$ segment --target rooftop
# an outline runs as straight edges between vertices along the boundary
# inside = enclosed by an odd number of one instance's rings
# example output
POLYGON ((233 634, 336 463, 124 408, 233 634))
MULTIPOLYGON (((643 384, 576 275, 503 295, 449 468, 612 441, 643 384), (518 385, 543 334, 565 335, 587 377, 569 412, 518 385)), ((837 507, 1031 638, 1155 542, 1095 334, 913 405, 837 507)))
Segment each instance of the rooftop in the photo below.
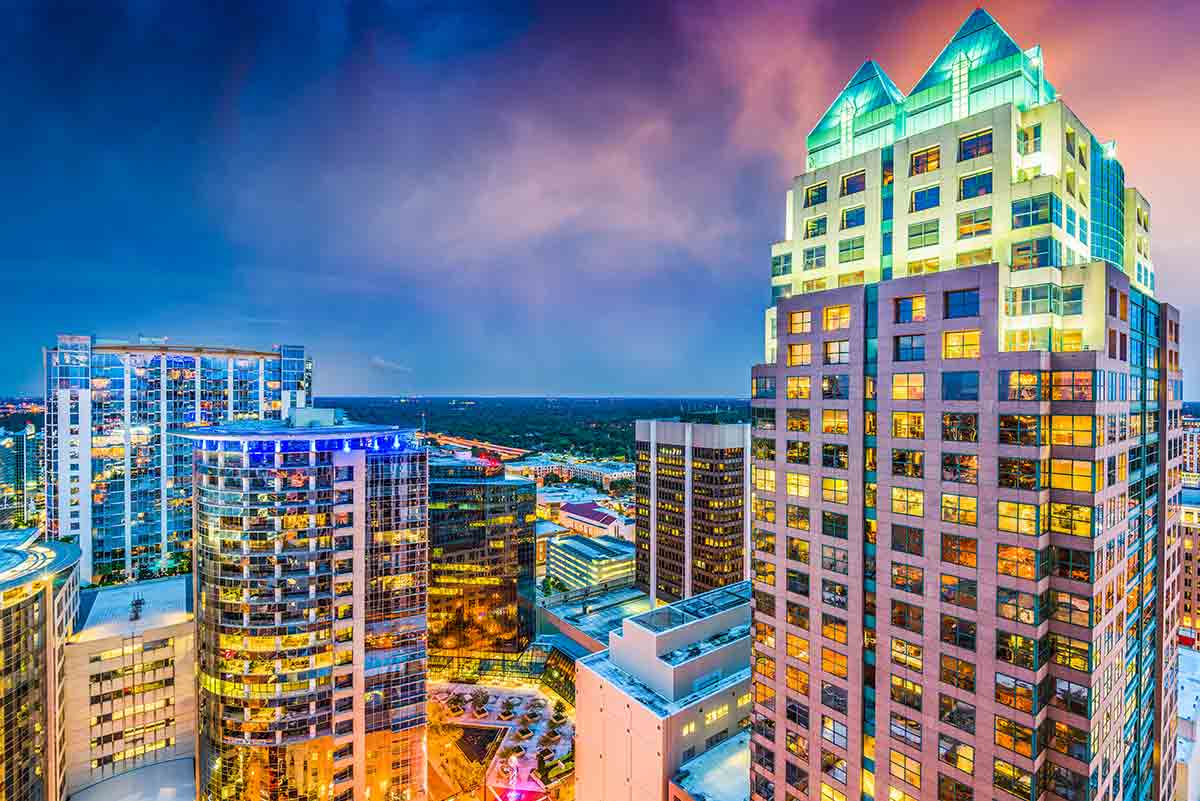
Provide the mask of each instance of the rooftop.
POLYGON ((569 530, 556 522, 548 520, 539 519, 535 521, 535 533, 537 537, 551 537, 569 530))
POLYGON ((653 632, 661 633, 685 624, 696 621, 749 602, 752 594, 750 581, 743 581, 703 593, 642 614, 632 619, 633 622, 653 632))
POLYGON ((750 730, 744 730, 738 734, 717 745, 683 765, 673 778, 672 782, 685 791, 696 801, 748 801, 750 794, 750 730))
POLYGON ((626 586, 596 594, 582 596, 572 593, 565 593, 569 600, 545 606, 544 610, 558 618, 590 639, 607 646, 610 633, 621 628, 623 620, 651 609, 651 601, 647 593, 634 587, 626 586))
POLYGON ((160 579, 99 588, 83 591, 80 596, 79 627, 71 642, 88 642, 112 637, 139 634, 151 629, 186 622, 192 619, 192 591, 190 574, 160 579), (141 599, 137 620, 131 619, 134 602, 141 599))
POLYGON ((1200 488, 1193 488, 1185 486, 1181 491, 1181 506, 1200 507, 1200 488))
POLYGON ((642 704, 646 709, 661 718, 667 718, 706 698, 732 688, 750 678, 751 670, 750 666, 721 676, 718 680, 707 684, 689 694, 673 700, 667 698, 611 661, 610 652, 605 650, 577 660, 579 665, 585 666, 610 683, 622 689, 626 695, 642 704))
POLYGON ((619 519, 616 515, 600 506, 594 500, 589 502, 577 503, 564 502, 560 508, 561 512, 591 521, 599 525, 609 525, 619 519))
POLYGON ((193 757, 185 757, 169 761, 153 763, 113 777, 76 792, 71 796, 72 801, 194 801, 196 794, 193 757))
POLYGON ((40 530, 36 528, 0 530, 0 591, 5 591, 69 568, 80 560, 80 551, 76 545, 57 541, 39 541, 40 530))
POLYGON ((323 422, 311 425, 298 425, 286 420, 264 420, 256 419, 238 421, 205 427, 175 430, 170 433, 193 440, 220 440, 224 441, 297 439, 378 437, 390 435, 398 441, 402 437, 411 441, 413 430, 390 425, 359 423, 346 419, 328 423, 323 422))
POLYGON ((611 536, 589 537, 581 535, 574 535, 556 538, 550 546, 555 549, 563 549, 571 551, 580 558, 589 560, 608 559, 633 559, 636 554, 636 548, 634 544, 625 540, 611 536))

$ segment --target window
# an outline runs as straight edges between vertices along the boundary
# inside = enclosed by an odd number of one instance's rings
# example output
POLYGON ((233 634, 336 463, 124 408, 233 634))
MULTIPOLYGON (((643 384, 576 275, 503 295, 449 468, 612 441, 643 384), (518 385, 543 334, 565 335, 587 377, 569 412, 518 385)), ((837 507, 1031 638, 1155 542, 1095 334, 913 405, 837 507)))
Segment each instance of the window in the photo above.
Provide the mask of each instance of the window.
POLYGON ((974 801, 973 791, 971 787, 939 772, 938 777, 938 801, 974 801))
POLYGON ((920 412, 892 412, 892 436, 897 438, 924 439, 924 414, 920 412))
POLYGON ((912 249, 939 244, 939 221, 935 219, 911 224, 908 228, 908 248, 912 249))
POLYGON ((807 376, 786 376, 786 399, 809 399, 811 394, 811 378, 807 376))
POLYGON ((940 265, 940 259, 935 256, 928 258, 908 261, 907 266, 907 275, 911 276, 926 273, 933 273, 938 272, 940 265))
POLYGON ((997 574, 1031 580, 1038 580, 1045 574, 1044 563, 1039 566, 1039 552, 1035 549, 1011 545, 999 544, 997 548, 997 574))
POLYGON ((1011 266, 1013 270, 1021 270, 1052 266, 1060 266, 1062 261, 1062 254, 1061 243, 1051 237, 1045 237, 1012 244, 1011 257, 1011 266))
POLYGON ((971 484, 978 484, 978 456, 971 454, 942 453, 942 481, 971 484))
POLYGON ((938 752, 940 761, 953 767, 967 774, 974 774, 974 747, 944 735, 939 735, 938 752))
POLYGON ((786 427, 788 431, 799 432, 810 432, 810 410, 806 409, 786 409, 786 427))
POLYGON ((949 401, 979 401, 979 373, 975 371, 951 371, 942 373, 942 399, 949 401))
POLYGON ((794 440, 787 441, 786 460, 789 464, 810 464, 810 446, 809 442, 794 440))
POLYGON ((848 434, 848 410, 834 410, 826 409, 822 411, 822 429, 823 433, 832 434, 848 434))
POLYGON ((993 174, 991 170, 963 177, 959 181, 959 200, 965 200, 990 194, 993 190, 993 174))
MULTIPOLYGON (((822 545, 822 568, 828 570, 840 573, 844 575, 848 574, 848 550, 829 545, 822 545)), ((839 641, 845 643, 845 638, 839 641)))
POLYGON ((774 407, 755 407, 751 409, 753 427, 764 430, 774 430, 776 427, 776 416, 774 407))
POLYGON ((895 361, 920 361, 925 359, 925 341, 924 334, 914 335, 896 336, 894 343, 895 361))
POLYGON ((902 298, 898 298, 894 301, 895 305, 895 323, 908 323, 926 320, 926 303, 924 294, 902 298))
POLYGON ((960 268, 994 263, 991 247, 987 247, 973 250, 960 252, 956 254, 956 266, 960 268))
POLYGON ((893 749, 890 753, 889 760, 889 772, 891 776, 905 782, 913 787, 920 788, 921 784, 921 763, 916 759, 912 758, 901 752, 893 749))
POLYGON ((797 334, 810 333, 812 329, 812 314, 810 310, 799 311, 791 312, 789 316, 789 334, 797 334))
POLYGON ((971 568, 977 567, 977 541, 973 538, 950 534, 942 534, 942 542, 941 559, 945 562, 971 568))
POLYGON ((974 413, 942 413, 942 441, 961 442, 978 442, 978 416, 974 413))
POLYGON ((975 359, 980 357, 980 330, 965 330, 963 331, 948 331, 943 333, 943 359, 975 359))
POLYGON ((830 365, 849 364, 849 340, 835 340, 824 342, 824 365, 830 365))
POLYGON ((900 514, 917 517, 923 517, 923 491, 901 487, 891 487, 891 511, 895 514, 900 514))
POLYGON ((923 580, 924 572, 922 568, 898 563, 894 563, 891 568, 891 586, 896 589, 915 594, 919 596, 923 595, 923 580))
POLYGON ((914 478, 924 478, 924 451, 916 450, 892 449, 892 474, 902 476, 914 478))
POLYGON ((863 260, 865 256, 864 237, 860 236, 849 239, 840 240, 838 244, 839 250, 839 263, 845 263, 863 260))
POLYGON ((911 194, 910 205, 909 212, 918 212, 936 207, 940 205, 940 186, 935 185, 915 190, 911 194))
POLYGON ((1092 601, 1089 597, 1077 595, 1063 591, 1052 590, 1050 594, 1050 614, 1053 619, 1063 622, 1084 627, 1092 626, 1091 605, 1092 601))
POLYGON ((1006 288, 1006 313, 1010 315, 1030 315, 1052 313, 1061 313, 1061 296, 1059 286, 1047 283, 1006 288))
POLYGON ((973 705, 946 695, 939 695, 939 720, 966 732, 975 734, 976 709, 973 705))
POLYGON ((1032 371, 1000 371, 1000 393, 999 400, 1004 401, 1025 401, 1048 400, 1049 382, 1043 378, 1043 373, 1032 371))
POLYGON ((960 137, 959 142, 959 161, 964 161, 992 153, 992 144, 993 134, 992 129, 979 132, 960 137))
POLYGON ((998 482, 1000 487, 1019 490, 1034 491, 1038 490, 1043 483, 1039 471, 1039 461, 1028 458, 1000 457, 998 461, 998 482))
POLYGON ((1033 798, 1033 775, 1004 760, 996 758, 994 764, 993 785, 1023 801, 1028 801, 1033 798))
POLYGON ((848 516, 828 511, 822 511, 822 535, 843 539, 848 538, 848 516))
POLYGON ((1052 488, 1089 492, 1093 491, 1093 477, 1094 463, 1088 460, 1056 459, 1051 459, 1051 479, 1050 483, 1052 488))
POLYGON ((890 678, 890 696, 893 701, 909 707, 917 711, 921 710, 923 690, 921 684, 893 674, 890 678))
POLYGON ((927 173, 939 169, 940 165, 940 146, 932 146, 913 152, 910 156, 910 170, 909 175, 912 176, 927 173))
POLYGON ((848 503, 848 483, 847 479, 824 477, 822 480, 822 497, 823 501, 844 505, 848 503))
POLYGON ((1034 415, 999 415, 999 444, 1033 446, 1043 444, 1039 417, 1034 415))
POLYGON ((811 352, 811 343, 792 343, 788 345, 787 356, 787 366, 802 366, 811 365, 812 361, 811 352))
POLYGON ((940 636, 941 642, 964 649, 974 651, 976 646, 977 631, 976 624, 972 621, 955 617, 950 615, 942 614, 940 624, 940 636))
POLYGON ((1002 618, 1031 625, 1036 625, 1044 619, 1042 597, 1012 589, 997 586, 997 615, 1002 618))
POLYGON ((774 376, 759 376, 752 379, 752 389, 751 398, 772 399, 776 397, 776 383, 774 376))
POLYGON ((979 289, 965 289, 945 292, 945 318, 950 319, 979 316, 979 289))
POLYGON ((898 551, 917 556, 923 556, 923 533, 921 529, 903 525, 893 524, 892 529, 892 549, 898 551))
POLYGON ((1051 379, 1051 400, 1056 401, 1065 400, 1082 401, 1093 401, 1093 373, 1089 371, 1053 371, 1051 379))
POLYGON ((771 266, 771 273, 772 277, 776 277, 790 275, 792 271, 792 256, 790 253, 772 257, 771 266))
POLYGON ((1017 150, 1020 155, 1030 155, 1041 151, 1041 124, 1039 123, 1026 127, 1017 129, 1017 150))
POLYGON ((1052 502, 1049 506, 1049 529, 1051 533, 1059 533, 1083 537, 1092 537, 1092 507, 1073 504, 1052 502))
POLYGON ((849 446, 842 444, 831 444, 827 443, 822 445, 822 466, 826 468, 848 469, 849 453, 849 446))
POLYGON ((1046 655, 1038 640, 1020 635, 998 631, 996 642, 996 659, 1030 670, 1037 670, 1040 664, 1044 663, 1046 655))
POLYGON ((1083 285, 1076 285, 1074 286, 1067 286, 1062 288, 1062 314, 1066 316, 1079 315, 1083 313, 1083 285))
POLYGON ((923 612, 922 607, 892 599, 891 624, 919 634, 923 633, 923 612))
POLYGON ((860 206, 852 208, 843 209, 841 213, 841 221, 840 228, 844 230, 857 227, 862 227, 865 223, 865 206, 860 206))
MULTIPOLYGON (((895 738, 919 750, 922 742, 922 731, 920 723, 891 711, 889 733, 895 738)), ((893 656, 895 653, 895 643, 904 641, 893 640, 893 656)), ((919 650, 920 646, 912 646, 919 650)))
POLYGON ((821 182, 821 183, 811 186, 805 188, 804 199, 804 207, 806 208, 826 202, 827 198, 827 182, 821 182))
POLYGON ((802 269, 806 271, 824 268, 827 264, 826 259, 826 247, 822 245, 814 247, 802 249, 802 269))
POLYGON ((836 746, 847 748, 848 734, 847 726, 828 716, 822 715, 822 739, 836 746))
POLYGON ((822 311, 823 331, 833 331, 846 329, 850 328, 851 312, 849 305, 825 306, 822 311))
POLYGON ((835 375, 824 375, 821 382, 822 388, 822 398, 826 400, 845 400, 849 399, 850 378, 848 374, 839 374, 835 375))
POLYGON ((775 472, 772 468, 758 467, 752 468, 752 485, 756 491, 773 493, 775 490, 775 472))
POLYGON ((996 745, 1013 751, 1027 757, 1033 757, 1034 741, 1034 732, 1032 728, 1020 724, 996 714, 994 726, 994 741, 996 745))
POLYGON ((913 401, 924 400, 925 396, 924 385, 924 373, 894 373, 892 379, 891 396, 893 400, 908 400, 913 401))
POLYGON ((845 196, 864 191, 866 184, 866 175, 865 170, 842 176, 841 181, 841 195, 845 196))
POLYGON ((942 574, 940 584, 941 597, 944 602, 973 610, 977 608, 978 594, 978 586, 976 581, 949 574, 942 574))
POLYGON ((989 206, 957 214, 957 236, 959 240, 973 238, 990 234, 992 230, 992 210, 989 206))
POLYGON ((943 492, 941 499, 941 521, 949 523, 967 526, 977 526, 977 507, 978 501, 976 497, 943 492))
POLYGON ((1012 201, 1012 229, 1017 229, 1031 226, 1052 223, 1062 227, 1062 219, 1061 200, 1054 193, 1047 193, 1033 197, 1012 201))
POLYGON ((1038 505, 1006 501, 998 501, 998 529, 1002 531, 1021 534, 1028 536, 1038 536, 1041 530, 1039 509, 1038 505))
POLYGON ((804 474, 787 471, 785 481, 786 494, 791 497, 796 498, 808 498, 810 495, 810 477, 804 474))
POLYGON ((846 678, 848 674, 847 656, 826 647, 822 647, 822 656, 821 667, 822 671, 831 675, 841 678, 846 678))

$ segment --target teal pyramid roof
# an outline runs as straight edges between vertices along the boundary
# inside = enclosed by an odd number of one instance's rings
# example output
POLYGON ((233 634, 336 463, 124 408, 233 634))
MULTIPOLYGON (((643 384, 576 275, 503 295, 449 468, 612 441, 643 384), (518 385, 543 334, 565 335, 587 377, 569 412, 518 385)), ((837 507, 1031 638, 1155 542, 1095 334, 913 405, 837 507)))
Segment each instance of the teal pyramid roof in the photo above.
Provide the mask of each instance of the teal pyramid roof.
POLYGON ((903 103, 904 95, 876 62, 869 59, 864 62, 830 106, 814 128, 809 136, 839 126, 841 110, 848 100, 852 103, 856 116, 893 104, 903 103))
POLYGON ((977 8, 966 20, 955 35, 927 70, 910 94, 915 94, 950 79, 953 65, 961 54, 967 55, 972 69, 1022 52, 1013 39, 985 9, 977 8))

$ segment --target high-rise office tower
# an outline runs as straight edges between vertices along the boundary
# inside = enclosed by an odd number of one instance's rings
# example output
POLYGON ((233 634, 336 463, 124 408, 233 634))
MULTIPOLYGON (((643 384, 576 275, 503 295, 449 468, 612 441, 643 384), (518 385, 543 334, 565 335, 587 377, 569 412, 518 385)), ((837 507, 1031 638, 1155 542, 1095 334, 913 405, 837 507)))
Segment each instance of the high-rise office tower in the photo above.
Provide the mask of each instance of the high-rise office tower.
POLYGON ((0 728, 4 745, 0 752, 0 793, 4 798, 25 801, 64 801, 66 797, 66 710, 63 701, 66 680, 64 646, 72 629, 79 605, 78 547, 69 543, 40 541, 40 531, 35 528, 0 531, 0 630, 5 644, 0 655, 0 728))
POLYGON ((806 171, 788 193, 786 238, 771 247, 776 304, 768 318, 768 362, 753 369, 755 709, 751 786, 755 799, 870 799, 1167 801, 1173 789, 1181 435, 1180 324, 1178 310, 1155 299, 1148 202, 1126 184, 1114 143, 1101 143, 1045 81, 1043 53, 1019 48, 985 10, 975 10, 907 97, 870 61, 859 70, 809 136, 806 171))
POLYGON ((430 460, 429 474, 430 510, 429 649, 430 672, 435 675, 454 676, 505 671, 506 664, 519 658, 533 639, 534 624, 536 484, 531 480, 506 478, 503 464, 486 459, 442 457, 430 460))
POLYGON ((293 409, 284 421, 245 421, 219 425, 187 434, 196 453, 195 574, 198 673, 198 798, 375 801, 422 801, 426 798, 424 748, 426 691, 427 458, 409 431, 338 421, 333 410, 293 409))
POLYGON ((745 424, 714 424, 642 419, 635 424, 636 450, 636 583, 658 602, 669 603, 746 579, 749 561, 749 518, 745 504, 749 493, 749 426, 745 424))
POLYGON ((1185 414, 1182 423, 1183 445, 1183 481, 1187 487, 1200 487, 1200 419, 1185 414))
POLYGON ((42 434, 29 425, 14 431, 0 430, 0 528, 15 528, 35 525, 39 519, 38 500, 41 495, 40 482, 40 454, 42 434))
POLYGON ((45 425, 46 535, 79 543, 82 555, 80 570, 84 583, 99 583, 149 575, 164 568, 186 569, 190 559, 191 511, 191 451, 187 444, 167 436, 167 430, 244 419, 279 419, 283 410, 309 405, 309 375, 303 347, 285 346, 266 351, 168 345, 164 340, 142 338, 136 343, 102 340, 87 336, 59 336, 56 346, 45 351, 46 402, 45 425))

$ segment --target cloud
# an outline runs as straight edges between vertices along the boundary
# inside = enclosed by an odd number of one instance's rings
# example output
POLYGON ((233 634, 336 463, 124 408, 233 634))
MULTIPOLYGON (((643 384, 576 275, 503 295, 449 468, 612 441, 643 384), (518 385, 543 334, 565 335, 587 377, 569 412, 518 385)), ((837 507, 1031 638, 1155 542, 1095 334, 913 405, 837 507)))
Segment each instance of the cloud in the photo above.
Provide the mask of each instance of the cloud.
POLYGON ((372 367, 384 371, 396 373, 413 373, 413 368, 399 363, 381 356, 375 355, 370 358, 369 362, 372 367))

